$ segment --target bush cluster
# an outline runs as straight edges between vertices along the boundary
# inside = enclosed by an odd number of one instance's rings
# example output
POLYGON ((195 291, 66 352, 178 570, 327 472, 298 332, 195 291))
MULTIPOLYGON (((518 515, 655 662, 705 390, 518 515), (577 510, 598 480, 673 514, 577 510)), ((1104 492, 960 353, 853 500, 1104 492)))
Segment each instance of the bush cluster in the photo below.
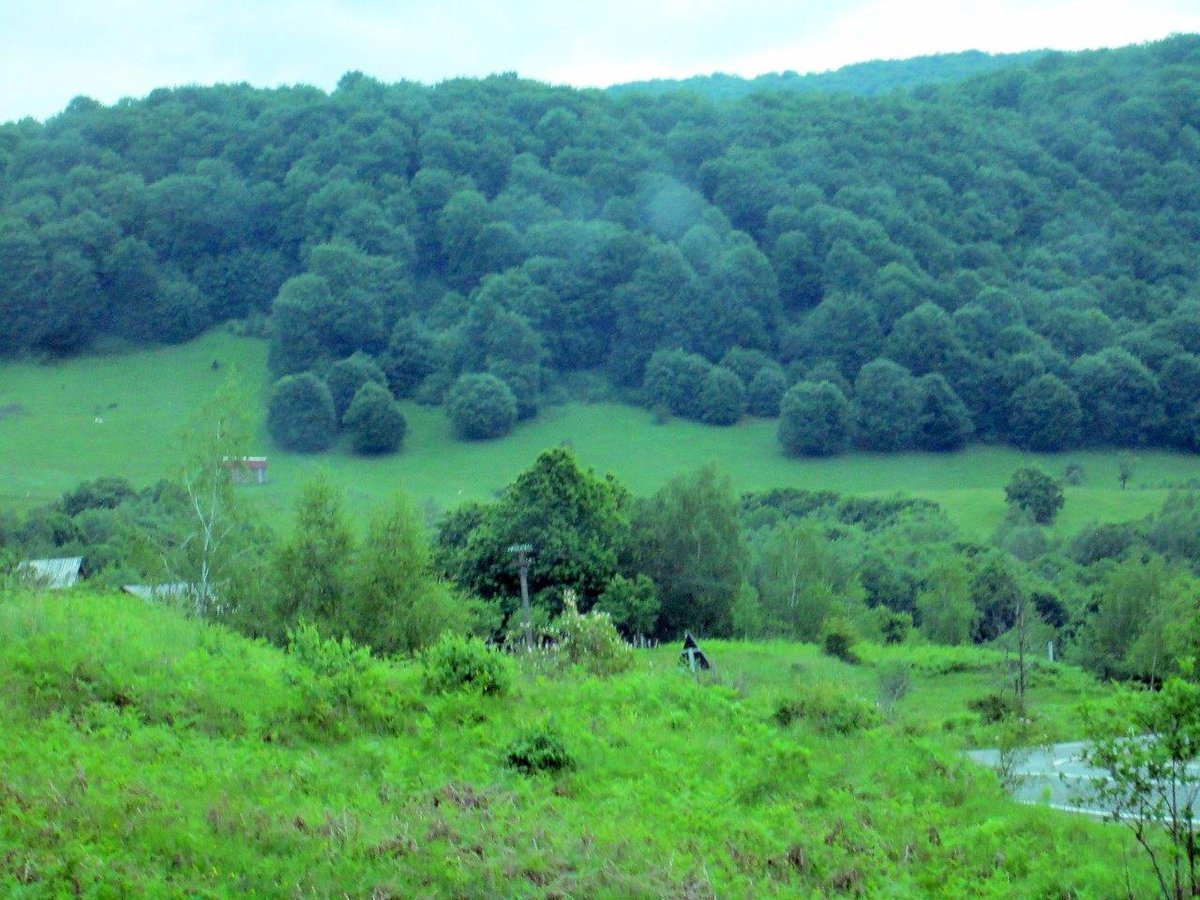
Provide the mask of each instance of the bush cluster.
POLYGON ((323 638, 316 626, 302 621, 296 628, 288 630, 288 653, 301 667, 288 675, 289 682, 300 694, 302 708, 298 718, 320 735, 343 737, 359 727, 391 732, 396 720, 397 709, 368 648, 356 644, 347 637, 340 640, 323 638))
POLYGON ((775 705, 773 719, 780 727, 788 727, 798 721, 804 721, 823 734, 850 734, 879 724, 881 720, 877 711, 864 701, 826 684, 812 684, 804 687, 795 695, 781 699, 775 705))
POLYGON ((501 695, 507 692, 511 684, 511 664, 501 653, 477 638, 447 634, 425 652, 423 659, 424 678, 428 689, 438 693, 465 690, 477 691, 482 694, 501 695))
POLYGON ((525 774, 534 774, 540 772, 556 772, 573 768, 577 762, 567 749, 565 742, 558 728, 552 720, 548 720, 519 734, 505 749, 504 756, 506 764, 525 774))
POLYGON ((629 670, 634 662, 633 650, 624 641, 614 625, 608 613, 596 611, 584 614, 578 612, 572 592, 568 592, 564 610, 550 630, 558 639, 558 652, 567 663, 582 666, 595 675, 610 675, 629 670))
POLYGON ((503 380, 489 373, 474 373, 461 376, 451 388, 446 401, 446 412, 458 437, 470 440, 484 440, 502 436, 510 432, 518 419, 518 404, 513 392, 503 380))
POLYGON ((296 375, 288 375, 277 381, 273 387, 268 410, 268 427, 275 442, 283 449, 301 452, 318 452, 328 449, 334 441, 337 431, 337 416, 333 398, 327 385, 310 371, 296 375))
POLYGON ((1014 696, 997 692, 993 692, 967 702, 967 706, 979 714, 981 721, 985 724, 993 724, 1012 719, 1020 715, 1022 711, 1020 703, 1014 696))
POLYGON ((826 624, 822 638, 822 645, 825 653, 852 665, 861 661, 853 649, 858 640, 858 634, 850 623, 840 618, 831 618, 826 624))

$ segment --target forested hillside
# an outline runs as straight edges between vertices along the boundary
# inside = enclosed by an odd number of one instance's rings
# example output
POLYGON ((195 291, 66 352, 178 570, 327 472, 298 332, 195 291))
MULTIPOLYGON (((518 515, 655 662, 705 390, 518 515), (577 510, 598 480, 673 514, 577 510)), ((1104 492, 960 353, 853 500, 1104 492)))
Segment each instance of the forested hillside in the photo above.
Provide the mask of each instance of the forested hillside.
POLYGON ((44 125, 29 120, 0 126, 0 354, 76 353, 127 342, 181 341, 231 318, 270 335, 272 368, 281 383, 276 435, 285 445, 320 450, 365 383, 375 381, 358 419, 386 413, 387 392, 447 405, 464 438, 496 436, 537 411, 571 372, 598 371, 621 394, 671 413, 718 424, 783 412, 785 451, 822 454, 846 447, 952 449, 976 438, 1051 450, 1083 444, 1197 446, 1200 417, 1200 257, 1200 37, 1181 36, 1119 51, 1047 55, 973 80, 869 97, 776 90, 716 103, 696 94, 580 91, 502 76, 427 87, 348 74, 331 95, 312 88, 186 87, 107 107, 81 97, 44 125), (819 418, 827 429, 795 435, 796 426, 819 418))

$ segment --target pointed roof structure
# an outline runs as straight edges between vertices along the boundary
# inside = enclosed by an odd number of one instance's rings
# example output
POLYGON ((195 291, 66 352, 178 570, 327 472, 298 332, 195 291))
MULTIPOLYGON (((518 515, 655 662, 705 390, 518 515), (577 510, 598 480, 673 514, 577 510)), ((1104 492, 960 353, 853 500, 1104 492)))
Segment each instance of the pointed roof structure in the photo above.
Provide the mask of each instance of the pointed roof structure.
POLYGON ((74 586, 80 578, 83 558, 79 557, 27 560, 19 563, 17 569, 18 576, 23 580, 33 585, 49 589, 64 589, 74 586))

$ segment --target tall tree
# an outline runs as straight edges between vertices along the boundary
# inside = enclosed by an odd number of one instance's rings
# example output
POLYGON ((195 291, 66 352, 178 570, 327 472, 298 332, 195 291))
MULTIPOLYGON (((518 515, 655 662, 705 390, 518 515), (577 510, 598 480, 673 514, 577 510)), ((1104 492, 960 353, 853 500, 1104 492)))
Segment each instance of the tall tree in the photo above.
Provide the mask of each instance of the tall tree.
POLYGON ((465 601, 455 596, 450 586, 435 575, 428 540, 423 523, 407 497, 399 493, 374 513, 368 523, 366 537, 355 560, 350 580, 352 587, 348 598, 350 633, 355 640, 382 654, 412 653, 434 643, 444 631, 465 631, 468 619, 465 601))
POLYGON ((795 520, 781 523, 770 530, 754 555, 752 568, 753 580, 765 618, 765 628, 770 633, 810 642, 818 640, 826 622, 832 615, 847 617, 861 608, 863 592, 852 566, 837 557, 818 528, 795 520))
POLYGON ((354 542, 343 508, 343 497, 325 476, 319 475, 303 483, 295 508, 295 518, 292 532, 278 547, 273 561, 275 592, 273 636, 278 641, 302 619, 314 625, 324 634, 335 637, 351 634, 354 629, 350 591, 354 542))
POLYGON ((1030 379, 1018 388, 1012 395, 1009 402, 1009 433, 1014 444, 1025 449, 1044 452, 1053 452, 1077 445, 1083 416, 1078 399, 1073 390, 1055 374, 1043 374, 1030 379))
POLYGON ((972 600, 969 574, 961 561, 954 558, 948 558, 933 567, 926 580, 926 587, 917 595, 916 602, 922 633, 931 641, 950 645, 967 643, 971 639, 980 614, 972 600))
POLYGON ((542 452, 530 467, 519 475, 496 503, 468 508, 447 517, 440 527, 437 547, 440 564, 461 586, 501 605, 506 614, 514 611, 520 588, 511 547, 528 543, 532 548, 533 561, 528 582, 536 606, 558 612, 564 588, 575 590, 581 610, 587 611, 604 592, 629 556, 631 497, 613 478, 603 478, 580 466, 572 450, 562 447, 542 452))
POLYGON ((1163 424, 1163 409, 1160 388, 1153 374, 1140 362, 1125 350, 1109 348, 1096 354, 1082 357, 1072 365, 1071 375, 1084 415, 1084 430, 1094 442, 1119 446, 1134 446, 1150 442, 1158 435, 1163 424))
POLYGON ((693 474, 677 477, 637 507, 634 524, 636 565, 658 584, 661 606, 658 634, 674 637, 688 630, 721 637, 732 633, 732 608, 740 592, 747 559, 737 520, 737 505, 727 478, 718 476, 715 469, 709 466, 693 474))
POLYGON ((249 398, 232 375, 215 396, 201 408, 183 435, 184 465, 180 478, 187 500, 187 523, 183 539, 167 564, 172 576, 185 584, 196 615, 212 615, 232 612, 239 598, 233 596, 235 581, 256 550, 255 543, 262 534, 238 495, 234 479, 243 469, 250 445, 249 398))
POLYGON ((939 452, 953 451, 962 448, 972 436, 974 429, 969 413, 961 400, 940 374, 934 373, 918 379, 924 395, 922 409, 916 425, 916 443, 919 448, 939 452))

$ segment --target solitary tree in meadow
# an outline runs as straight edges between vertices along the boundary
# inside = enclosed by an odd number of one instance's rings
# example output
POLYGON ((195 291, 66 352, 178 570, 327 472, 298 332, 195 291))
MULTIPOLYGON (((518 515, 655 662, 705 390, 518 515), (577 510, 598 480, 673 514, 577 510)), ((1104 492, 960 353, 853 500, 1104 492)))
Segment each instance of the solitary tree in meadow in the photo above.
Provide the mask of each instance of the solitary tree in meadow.
POLYGON ((1064 496, 1062 486, 1058 481, 1039 469, 1031 467, 1016 470, 1005 489, 1006 502, 1012 507, 1027 511, 1039 525, 1051 524, 1064 503, 1064 496))

